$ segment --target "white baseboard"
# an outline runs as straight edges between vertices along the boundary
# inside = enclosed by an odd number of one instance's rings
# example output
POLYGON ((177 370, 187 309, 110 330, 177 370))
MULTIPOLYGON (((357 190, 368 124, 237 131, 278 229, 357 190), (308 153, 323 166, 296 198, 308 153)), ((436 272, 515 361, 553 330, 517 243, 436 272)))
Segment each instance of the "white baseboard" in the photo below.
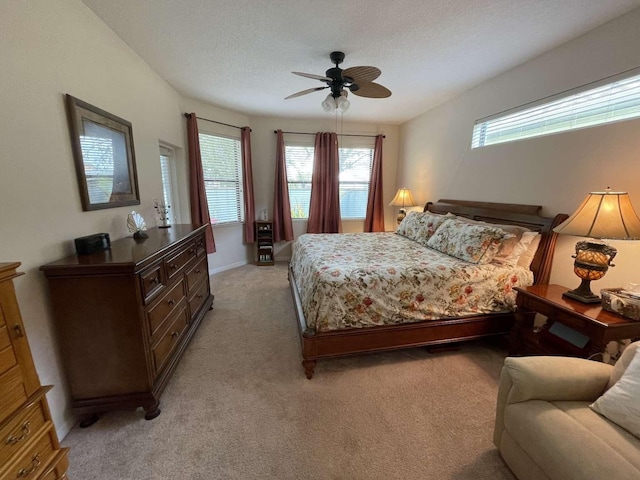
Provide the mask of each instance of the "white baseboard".
POLYGON ((211 269, 210 267, 209 271, 209 275, 213 275, 227 270, 237 268, 248 264, 249 262, 245 260, 243 261, 237 262, 232 264, 226 265, 219 267, 211 269))

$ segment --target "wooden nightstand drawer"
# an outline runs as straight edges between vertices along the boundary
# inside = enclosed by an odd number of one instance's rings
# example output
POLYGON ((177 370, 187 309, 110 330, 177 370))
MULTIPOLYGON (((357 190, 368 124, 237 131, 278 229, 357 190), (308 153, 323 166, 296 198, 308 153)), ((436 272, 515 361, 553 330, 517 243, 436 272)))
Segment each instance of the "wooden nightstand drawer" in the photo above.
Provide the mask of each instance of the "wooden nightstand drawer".
POLYGON ((42 428, 46 421, 41 402, 39 401, 28 406, 23 410, 0 431, 0 465, 5 463, 10 457, 27 443, 42 428))

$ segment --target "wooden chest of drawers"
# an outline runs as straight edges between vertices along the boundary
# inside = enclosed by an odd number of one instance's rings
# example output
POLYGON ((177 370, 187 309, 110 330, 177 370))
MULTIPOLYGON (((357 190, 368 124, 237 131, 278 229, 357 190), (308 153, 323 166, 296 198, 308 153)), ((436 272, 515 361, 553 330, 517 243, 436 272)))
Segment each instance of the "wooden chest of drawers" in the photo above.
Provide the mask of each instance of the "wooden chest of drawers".
POLYGON ((18 263, 0 263, 0 475, 0 480, 11 479, 34 479, 39 478, 62 479, 66 478, 68 448, 61 449, 55 432, 45 394, 52 388, 41 386, 36 372, 15 295, 12 279, 19 275, 16 271, 18 263))
POLYGON ((166 229, 153 228, 147 231, 149 238, 137 241, 130 237, 112 242, 109 250, 86 255, 75 255, 41 267, 48 281, 58 336, 72 397, 72 407, 81 416, 84 425, 90 424, 101 411, 142 406, 147 420, 160 414, 159 403, 160 396, 188 343, 213 301, 210 289, 204 232, 205 227, 193 227, 189 225, 174 225, 166 229))

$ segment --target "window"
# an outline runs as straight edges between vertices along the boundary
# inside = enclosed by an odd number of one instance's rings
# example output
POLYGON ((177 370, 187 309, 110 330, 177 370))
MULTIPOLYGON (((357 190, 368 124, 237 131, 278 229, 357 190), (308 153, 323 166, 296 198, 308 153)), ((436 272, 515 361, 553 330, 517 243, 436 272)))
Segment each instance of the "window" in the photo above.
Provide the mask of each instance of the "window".
POLYGON ((161 145, 160 148, 160 161, 163 190, 163 204, 166 206, 170 206, 175 212, 175 205, 173 191, 173 160, 174 156, 172 150, 161 145))
POLYGON ((303 219, 308 218, 309 210, 314 153, 314 147, 301 145, 285 145, 285 160, 291 212, 292 219, 303 219))
POLYGON ((540 101, 489 117, 477 121, 474 127, 472 139, 472 149, 494 144, 592 126, 640 117, 640 76, 636 68, 633 76, 629 76, 629 72, 612 77, 544 99, 540 101))
MULTIPOLYGON (((373 158, 373 148, 366 147, 364 148, 339 148, 339 157, 340 183, 339 188, 341 215, 342 219, 365 219, 373 158)), ((311 193, 311 184, 314 156, 314 147, 307 145, 285 145, 285 157, 292 219, 308 219, 311 193)))
POLYGON ((241 147, 239 139, 215 135, 200 133, 199 137, 206 195, 212 224, 218 224, 244 221, 244 210, 242 185, 241 147))
POLYGON ((341 217, 343 219, 364 219, 366 214, 373 158, 373 148, 339 148, 339 165, 340 175, 339 182, 341 217))

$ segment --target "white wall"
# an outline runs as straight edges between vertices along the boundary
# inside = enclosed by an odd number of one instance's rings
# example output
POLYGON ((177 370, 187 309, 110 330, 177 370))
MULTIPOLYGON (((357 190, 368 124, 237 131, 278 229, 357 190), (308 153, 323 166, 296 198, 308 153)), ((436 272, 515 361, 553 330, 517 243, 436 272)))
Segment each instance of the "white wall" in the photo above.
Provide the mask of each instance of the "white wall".
MULTIPOLYGON (((589 192, 607 188, 627 191, 640 214, 640 120, 630 121, 469 150, 474 120, 636 67, 640 66, 640 8, 564 45, 472 89, 460 96, 402 125, 398 181, 410 187, 419 202, 441 198, 449 198, 543 205, 543 214, 572 213, 589 192)), ((611 241, 619 251, 615 268, 610 269, 605 278, 591 285, 594 291, 639 280, 640 242, 611 241)), ((580 282, 573 273, 571 256, 577 237, 560 236, 550 281, 574 288, 580 282)))
POLYGON ((20 261, 25 275, 15 280, 18 298, 38 373, 43 384, 53 384, 54 388, 48 395, 53 418, 60 436, 64 436, 73 422, 50 313, 44 276, 37 269, 42 265, 74 252, 73 238, 98 232, 108 232, 113 240, 127 235, 126 218, 131 209, 141 212, 153 227, 152 200, 162 196, 158 146, 160 141, 176 146, 179 158, 184 156, 184 130, 180 96, 161 79, 79 0, 30 0, 2 2, 0 37, 0 63, 3 72, 0 76, 0 221, 0 261, 20 261), (132 122, 141 200, 141 206, 82 212, 63 99, 65 92, 132 122))

